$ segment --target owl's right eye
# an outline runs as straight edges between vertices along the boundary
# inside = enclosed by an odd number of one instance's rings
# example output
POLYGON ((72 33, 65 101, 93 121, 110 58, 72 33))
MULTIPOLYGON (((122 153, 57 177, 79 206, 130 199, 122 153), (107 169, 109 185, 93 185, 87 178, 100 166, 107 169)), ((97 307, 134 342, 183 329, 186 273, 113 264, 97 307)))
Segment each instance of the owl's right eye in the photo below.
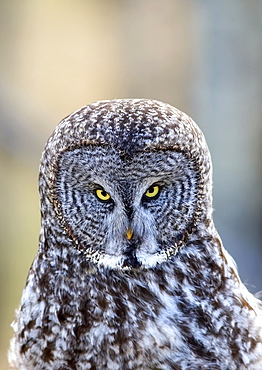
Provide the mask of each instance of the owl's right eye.
POLYGON ((155 184, 155 185, 150 186, 144 194, 144 198, 146 199, 150 199, 157 198, 159 196, 160 188, 159 186, 155 184))
POLYGON ((96 189, 95 192, 96 197, 101 201, 103 202, 107 202, 111 200, 111 197, 109 193, 108 193, 103 189, 96 189))

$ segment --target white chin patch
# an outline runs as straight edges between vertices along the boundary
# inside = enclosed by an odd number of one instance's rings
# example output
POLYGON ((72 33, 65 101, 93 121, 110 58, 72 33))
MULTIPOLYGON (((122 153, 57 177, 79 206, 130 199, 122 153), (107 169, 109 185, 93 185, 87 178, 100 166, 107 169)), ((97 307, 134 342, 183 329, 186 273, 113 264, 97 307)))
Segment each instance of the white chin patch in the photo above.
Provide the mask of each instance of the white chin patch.
POLYGON ((156 266, 156 265, 161 263, 167 260, 168 259, 168 255, 167 255, 164 250, 163 252, 160 252, 152 254, 137 254, 137 259, 142 266, 146 268, 151 268, 156 266))
POLYGON ((123 255, 116 256, 107 254, 101 254, 91 257, 92 260, 99 265, 110 269, 114 269, 129 270, 135 268, 139 269, 142 268, 152 268, 161 263, 167 260, 171 256, 164 251, 153 254, 149 254, 141 253, 137 252, 135 259, 129 261, 127 257, 123 255))

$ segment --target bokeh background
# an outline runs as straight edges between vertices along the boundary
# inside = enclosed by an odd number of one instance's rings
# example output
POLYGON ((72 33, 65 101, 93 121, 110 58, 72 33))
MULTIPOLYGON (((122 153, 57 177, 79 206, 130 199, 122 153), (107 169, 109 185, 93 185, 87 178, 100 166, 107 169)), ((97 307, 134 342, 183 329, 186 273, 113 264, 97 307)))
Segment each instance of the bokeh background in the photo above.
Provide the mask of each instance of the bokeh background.
POLYGON ((204 132, 212 154, 214 169, 214 216, 217 227, 225 246, 236 259, 241 277, 253 293, 262 289, 262 246, 261 242, 262 200, 261 194, 262 182, 261 148, 262 140, 262 7, 261 0, 222 0, 218 1, 200 0, 47 0, 43 1, 23 0, 0 0, 0 173, 0 352, 0 369, 7 369, 6 352, 12 332, 10 325, 17 307, 30 265, 37 251, 40 217, 37 185, 39 160, 45 143, 55 126, 63 117, 82 106, 97 100, 130 97, 152 98, 167 102, 191 115, 204 132))

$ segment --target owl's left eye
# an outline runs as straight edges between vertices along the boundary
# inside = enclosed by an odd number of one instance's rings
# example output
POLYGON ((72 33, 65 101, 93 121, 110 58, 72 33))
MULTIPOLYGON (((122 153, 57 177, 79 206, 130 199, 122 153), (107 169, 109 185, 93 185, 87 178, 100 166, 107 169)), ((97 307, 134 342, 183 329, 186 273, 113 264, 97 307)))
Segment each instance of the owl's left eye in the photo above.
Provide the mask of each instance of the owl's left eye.
POLYGON ((103 189, 96 189, 95 192, 96 195, 99 200, 103 202, 107 202, 107 201, 111 200, 111 197, 109 193, 108 193, 103 189))
POLYGON ((153 185, 151 186, 150 186, 144 194, 144 198, 148 199, 152 199, 157 197, 158 196, 160 191, 160 187, 157 185, 153 185))

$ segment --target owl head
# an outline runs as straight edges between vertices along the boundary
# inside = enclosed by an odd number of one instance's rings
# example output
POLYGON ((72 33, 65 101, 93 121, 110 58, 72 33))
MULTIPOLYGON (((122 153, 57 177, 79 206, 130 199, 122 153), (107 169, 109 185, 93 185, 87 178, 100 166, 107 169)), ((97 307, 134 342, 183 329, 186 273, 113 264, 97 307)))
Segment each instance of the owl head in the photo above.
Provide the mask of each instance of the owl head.
MULTIPOLYGON (((114 269, 133 269, 150 268, 171 258, 187 243, 197 229, 206 229, 211 223, 211 164, 210 155, 203 134, 191 118, 184 113, 169 105, 154 100, 124 99, 125 100, 102 101, 84 107, 65 118, 56 128, 46 145, 42 158, 40 169, 40 190, 43 227, 59 229, 70 240, 68 247, 78 251, 94 264, 114 269), (56 225, 50 225, 45 215, 53 212, 56 225)), ((54 233, 54 244, 60 245, 59 233, 54 233)))

